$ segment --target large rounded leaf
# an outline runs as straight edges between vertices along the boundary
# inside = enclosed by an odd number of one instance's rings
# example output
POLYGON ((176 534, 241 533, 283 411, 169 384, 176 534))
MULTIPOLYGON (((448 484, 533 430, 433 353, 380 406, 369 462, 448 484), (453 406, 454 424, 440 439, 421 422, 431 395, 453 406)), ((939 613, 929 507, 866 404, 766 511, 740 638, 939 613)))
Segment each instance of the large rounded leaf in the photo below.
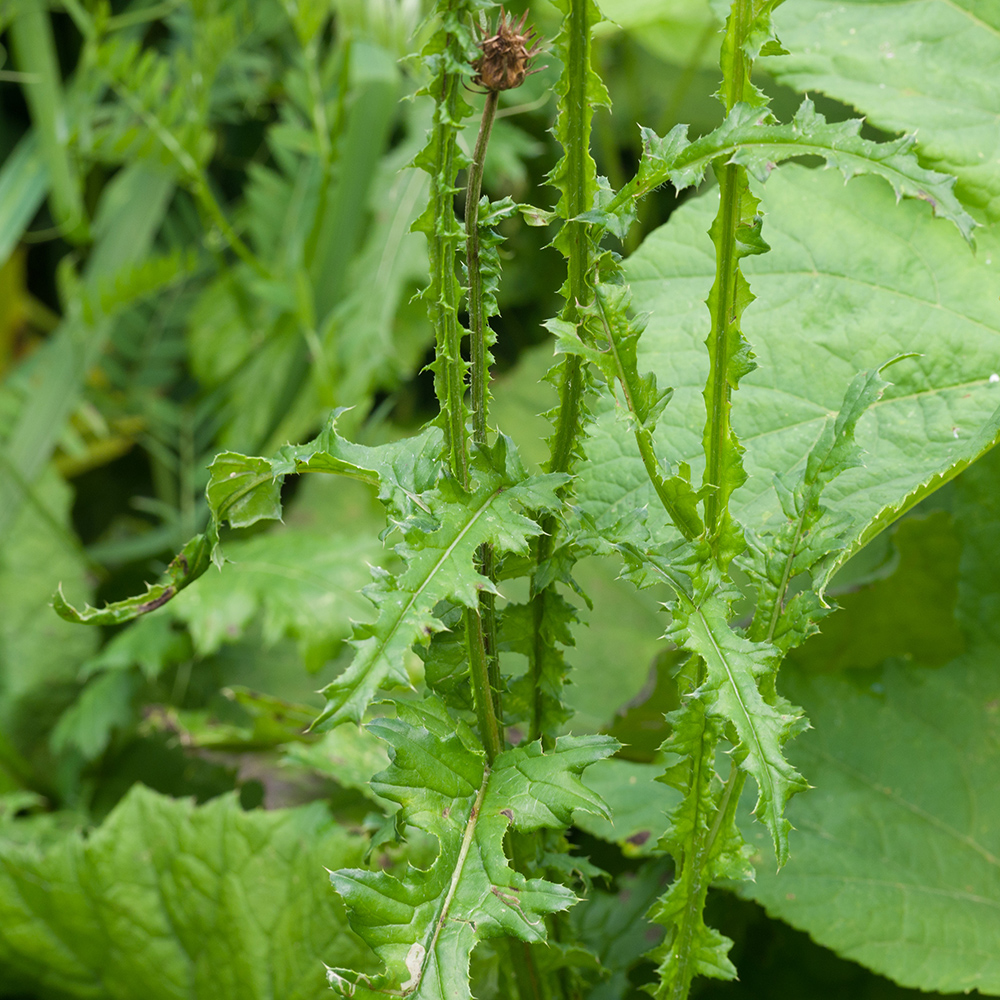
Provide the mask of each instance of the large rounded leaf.
MULTIPOLYGON (((891 190, 881 181, 860 177, 845 187, 835 174, 791 165, 776 171, 763 189, 764 234, 773 251, 744 262, 751 286, 758 298, 745 313, 743 327, 760 363, 734 396, 734 426, 746 450, 747 484, 734 495, 734 514, 757 530, 783 518, 772 485, 773 475, 800 464, 838 408, 856 372, 879 367, 900 354, 919 353, 894 365, 885 375, 895 383, 858 423, 857 440, 865 452, 865 465, 843 473, 824 494, 824 502, 846 512, 849 544, 856 548, 939 484, 951 478, 996 441, 1000 430, 1000 310, 995 290, 1000 254, 996 231, 978 229, 978 250, 974 254, 949 224, 932 218, 930 207, 916 202, 895 203, 891 190)), ((641 343, 639 369, 652 368, 660 385, 672 385, 677 392, 659 420, 656 439, 658 454, 670 462, 690 462, 696 482, 702 472, 701 439, 706 415, 702 395, 708 364, 703 344, 710 324, 705 302, 714 274, 714 253, 707 232, 718 198, 713 192, 687 203, 628 260, 635 309, 652 313, 641 343)), ((606 413, 595 428, 578 492, 587 512, 609 524, 644 502, 657 517, 655 499, 627 429, 606 413)))
POLYGON ((889 131, 917 132, 919 154, 925 165, 958 176, 957 192, 968 205, 983 210, 990 222, 1000 219, 1000 53, 1000 5, 993 0, 799 0, 782 6, 774 15, 779 37, 790 54, 765 60, 762 64, 780 81, 801 90, 826 93, 859 109, 876 125, 889 131))

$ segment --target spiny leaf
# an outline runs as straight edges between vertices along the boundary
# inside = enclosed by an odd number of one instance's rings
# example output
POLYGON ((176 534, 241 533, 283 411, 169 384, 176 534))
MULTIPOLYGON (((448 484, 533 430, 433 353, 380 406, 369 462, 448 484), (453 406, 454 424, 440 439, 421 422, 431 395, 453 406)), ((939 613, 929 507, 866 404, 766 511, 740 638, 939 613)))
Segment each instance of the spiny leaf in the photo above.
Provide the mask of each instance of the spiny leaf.
POLYGON ((810 99, 804 99, 790 124, 769 124, 767 112, 743 102, 736 105, 720 127, 689 144, 686 126, 678 125, 663 139, 647 128, 642 128, 643 152, 636 176, 605 204, 583 217, 622 234, 634 215, 634 204, 655 188, 669 181, 679 190, 701 183, 709 166, 722 156, 726 162, 743 166, 760 182, 765 182, 776 165, 789 158, 810 155, 823 157, 827 168, 837 168, 846 180, 866 173, 886 179, 898 198, 907 197, 930 202, 936 215, 951 221, 968 241, 977 224, 954 195, 954 176, 922 168, 913 150, 917 139, 913 134, 879 144, 860 137, 861 119, 828 124, 810 99))
POLYGON ((511 684, 509 696, 505 697, 505 716, 512 722, 530 721, 538 732, 556 732, 572 717, 573 711, 563 702, 563 689, 567 672, 564 648, 575 644, 571 626, 578 621, 576 608, 551 586, 538 593, 533 601, 525 604, 507 604, 503 610, 499 635, 499 650, 521 653, 536 665, 536 669, 525 673, 511 684))
POLYGON ((590 764, 615 752, 617 742, 606 736, 562 737, 551 751, 544 753, 539 742, 503 752, 490 767, 485 766, 481 749, 430 719, 432 730, 398 719, 379 719, 368 726, 389 745, 392 764, 372 780, 372 788, 384 798, 401 803, 401 821, 435 836, 439 846, 438 857, 428 871, 412 868, 401 879, 385 873, 348 869, 331 873, 331 881, 347 905, 351 927, 374 949, 386 968, 377 978, 344 969, 329 969, 330 984, 343 996, 364 998, 396 994, 427 1000, 461 1000, 469 997, 469 957, 477 941, 508 935, 528 942, 546 940, 545 916, 571 906, 577 900, 567 888, 541 879, 528 879, 510 867, 502 845, 508 827, 525 831, 567 826, 576 810, 606 813, 602 802, 577 776, 590 764))
POLYGON ((801 712, 784 704, 775 707, 764 700, 758 688, 758 678, 770 676, 776 669, 781 655, 776 648, 764 643, 754 643, 733 631, 727 620, 727 603, 714 595, 696 604, 681 594, 672 610, 674 619, 669 633, 677 642, 698 655, 705 662, 705 676, 697 691, 709 715, 719 715, 734 726, 738 742, 733 751, 734 761, 757 781, 759 792, 755 815, 770 831, 778 864, 783 866, 788 856, 787 834, 791 824, 783 816, 784 806, 793 794, 809 786, 783 756, 783 744, 801 729, 801 712))
POLYGON ((590 343, 586 343, 572 324, 556 320, 547 324, 557 337, 557 350, 579 355, 594 364, 603 375, 609 385, 620 384, 625 407, 618 410, 632 430, 647 473, 662 504, 676 526, 687 539, 693 539, 705 531, 697 507, 702 496, 691 487, 689 470, 683 465, 677 473, 666 475, 654 452, 653 435, 660 414, 671 398, 673 389, 658 389, 655 373, 638 374, 637 347, 645 322, 641 319, 629 321, 628 313, 630 295, 627 287, 603 284, 596 287, 594 305, 581 308, 580 313, 591 320, 590 343))
POLYGON ((394 516, 404 517, 412 513, 418 494, 431 486, 440 473, 441 432, 432 426, 411 438, 372 447, 356 444, 340 436, 335 428, 342 409, 332 412, 323 431, 313 440, 303 445, 285 446, 271 459, 241 455, 233 452, 221 453, 212 464, 206 494, 213 516, 220 525, 228 521, 233 527, 246 527, 262 519, 281 519, 281 487, 285 476, 294 473, 320 472, 353 478, 379 487, 379 496, 394 516))
POLYGON ((750 191, 745 170, 737 166, 721 166, 718 161, 715 166, 721 193, 720 207, 709 231, 716 250, 716 275, 707 300, 712 325, 706 340, 710 362, 708 377, 703 394, 707 413, 702 442, 706 461, 703 483, 705 498, 705 521, 717 561, 723 568, 744 546, 741 529, 729 512, 729 497, 747 478, 742 459, 744 450, 731 426, 731 392, 739 387, 740 380, 756 368, 753 354, 741 328, 742 313, 755 298, 739 266, 740 259, 770 250, 761 236, 762 217, 757 213, 759 201, 750 191))
POLYGON ((191 539, 169 564, 164 582, 147 585, 146 593, 109 604, 100 609, 86 605, 83 610, 77 610, 65 600, 60 586, 52 600, 53 608, 60 617, 70 622, 97 625, 115 625, 124 623, 163 606, 177 594, 203 575, 212 563, 211 553, 217 542, 217 535, 211 527, 205 534, 200 534, 191 539))
POLYGON ((315 724, 328 728, 350 719, 359 720, 381 685, 410 686, 404 659, 415 642, 424 642, 445 627, 433 610, 442 600, 470 608, 478 607, 479 592, 494 588, 489 580, 477 573, 475 559, 478 546, 490 542, 498 551, 528 553, 528 540, 542 530, 521 511, 558 509, 557 490, 569 477, 552 474, 527 478, 507 439, 501 436, 491 453, 480 452, 474 470, 475 480, 472 494, 463 494, 445 480, 436 490, 423 493, 420 499, 427 515, 403 523, 404 540, 395 550, 407 566, 395 579, 381 570, 365 593, 379 609, 375 623, 358 626, 352 641, 358 653, 346 671, 322 691, 328 702, 315 724))
POLYGON ((753 877, 744 842, 735 824, 735 806, 739 796, 739 774, 734 767, 732 784, 724 787, 715 770, 714 761, 724 727, 724 719, 710 715, 694 687, 701 663, 696 656, 682 667, 677 681, 682 693, 682 706, 666 716, 673 730, 662 749, 678 756, 659 780, 679 790, 683 796, 671 812, 670 825, 660 844, 673 855, 676 867, 674 881, 653 908, 649 916, 667 930, 663 941, 651 954, 658 967, 659 981, 654 994, 658 998, 684 997, 697 975, 727 980, 735 978, 736 971, 727 954, 733 942, 704 923, 704 904, 711 881, 722 878, 742 880, 753 877))
POLYGON ((899 356, 876 370, 861 372, 851 382, 838 415, 828 419, 821 435, 807 457, 804 470, 795 478, 789 473, 775 473, 774 486, 787 521, 779 531, 747 531, 749 554, 743 565, 757 587, 757 606, 749 637, 755 641, 775 642, 783 654, 815 632, 815 621, 829 611, 822 594, 837 561, 825 558, 845 548, 846 518, 821 506, 820 499, 825 487, 844 471, 862 465, 862 451, 855 441, 856 422, 879 399, 890 384, 880 376, 886 367, 908 356, 899 356), (792 578, 803 572, 812 573, 812 588, 797 595, 783 608, 785 593, 792 578))

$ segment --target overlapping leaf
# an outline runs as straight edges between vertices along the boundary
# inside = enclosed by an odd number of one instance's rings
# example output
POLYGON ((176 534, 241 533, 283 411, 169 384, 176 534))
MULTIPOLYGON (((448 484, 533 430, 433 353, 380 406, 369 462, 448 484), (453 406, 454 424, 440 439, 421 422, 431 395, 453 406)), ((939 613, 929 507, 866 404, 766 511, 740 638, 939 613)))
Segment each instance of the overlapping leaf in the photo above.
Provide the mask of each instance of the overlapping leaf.
POLYGON ((358 626, 352 641, 358 652, 348 669, 322 691, 328 701, 316 724, 330 727, 348 719, 359 720, 376 691, 383 685, 407 686, 411 683, 406 671, 406 656, 414 643, 424 642, 445 626, 433 611, 441 600, 476 609, 480 592, 494 586, 474 568, 478 546, 489 542, 500 552, 528 553, 528 540, 542 530, 521 511, 556 510, 560 503, 555 492, 568 478, 555 474, 527 478, 505 439, 501 437, 488 462, 481 462, 474 468, 475 484, 472 494, 462 494, 443 481, 439 489, 424 493, 420 499, 426 515, 403 524, 404 540, 394 549, 407 566, 395 579, 381 571, 365 593, 379 609, 375 623, 358 626))
MULTIPOLYGON (((894 355, 917 351, 921 357, 901 362, 893 369, 893 386, 858 422, 857 439, 865 454, 865 464, 842 473, 824 493, 824 503, 844 511, 842 561, 893 520, 988 449, 1000 433, 1000 383, 989 379, 997 370, 995 341, 1000 330, 1000 306, 989 292, 1000 257, 996 233, 980 229, 974 257, 959 236, 931 217, 930 209, 911 202, 898 205, 879 181, 859 178, 846 189, 828 174, 788 165, 771 177, 762 194, 772 252, 747 263, 752 286, 762 300, 746 315, 746 333, 763 363, 744 383, 733 425, 746 447, 750 480, 733 496, 733 513, 753 530, 766 530, 786 520, 772 486, 774 473, 787 473, 806 459, 858 371, 876 369, 894 355)), ((638 352, 640 363, 676 392, 660 418, 655 441, 658 455, 667 463, 689 462, 696 476, 702 464, 700 440, 694 430, 705 417, 700 394, 707 366, 700 344, 707 325, 703 302, 714 273, 714 254, 704 234, 715 205, 711 195, 687 203, 629 259, 627 268, 636 307, 652 314, 638 352)), ((647 502, 653 532, 668 531, 641 463, 610 414, 600 419, 576 490, 584 508, 601 525, 611 525, 627 511, 647 502)))
POLYGON ((330 982, 341 995, 360 998, 396 993, 426 1000, 452 1000, 470 997, 468 959, 477 941, 509 935, 528 942, 546 939, 545 916, 571 906, 577 900, 567 888, 541 879, 528 879, 510 867, 502 846, 507 828, 527 831, 566 826, 575 810, 606 812, 601 800, 577 776, 590 764, 613 753, 618 743, 606 736, 564 737, 547 753, 536 743, 503 752, 489 768, 469 735, 456 732, 448 719, 424 715, 421 725, 399 719, 379 719, 368 727, 388 743, 392 764, 371 782, 377 794, 401 804, 401 820, 436 837, 440 852, 429 870, 411 868, 402 879, 383 872, 348 869, 331 873, 331 881, 347 905, 351 926, 374 950, 386 967, 379 977, 342 969, 330 969, 330 982))
POLYGON ((322 865, 359 863, 365 840, 334 823, 322 803, 292 810, 245 812, 232 795, 216 799, 204 806, 164 797, 137 785, 101 826, 87 837, 73 831, 50 837, 48 846, 0 844, 0 993, 13 989, 90 1000, 131 1000, 140 994, 153 1000, 193 1000, 210 995, 225 1000, 265 1000, 277 994, 289 1000, 318 1000, 328 994, 321 960, 364 957, 348 930, 341 909, 320 878, 322 865))
POLYGON ((820 499, 825 487, 844 471, 863 465, 862 453, 854 438, 858 419, 880 399, 890 384, 880 376, 882 369, 858 373, 849 387, 837 418, 830 418, 798 477, 776 472, 774 486, 787 521, 779 531, 760 534, 747 531, 749 554, 742 564, 757 587, 757 605, 749 636, 756 641, 774 641, 782 652, 801 642, 816 629, 813 623, 827 611, 823 595, 830 574, 822 569, 823 562, 835 563, 844 543, 837 534, 845 519, 821 506, 820 499), (812 587, 795 595, 785 608, 784 601, 791 579, 809 571, 812 587))
POLYGON ((701 183, 709 166, 722 156, 725 162, 745 167, 758 181, 764 182, 777 164, 790 158, 810 155, 823 157, 827 168, 836 168, 846 180, 865 174, 881 177, 890 184, 898 199, 906 196, 930 203, 936 215, 951 221, 968 240, 976 223, 955 195, 953 176, 922 168, 914 151, 916 139, 912 134, 882 144, 860 137, 861 118, 829 124, 816 110, 811 99, 805 98, 790 123, 774 124, 766 110, 743 103, 737 104, 720 127, 689 143, 686 126, 678 125, 662 139, 649 129, 642 129, 643 154, 635 177, 599 209, 586 216, 622 235, 634 217, 634 203, 668 180, 679 190, 701 183))
POLYGON ((802 0, 782 6, 775 17, 787 54, 768 59, 765 68, 780 81, 803 91, 824 93, 858 109, 876 126, 890 132, 917 132, 920 161, 958 177, 956 192, 964 202, 982 212, 990 223, 1000 220, 1000 172, 997 168, 996 108, 1000 102, 1000 86, 996 74, 986 71, 1000 59, 1000 8, 989 0, 921 0, 905 10, 908 16, 900 17, 900 6, 875 0, 802 0))

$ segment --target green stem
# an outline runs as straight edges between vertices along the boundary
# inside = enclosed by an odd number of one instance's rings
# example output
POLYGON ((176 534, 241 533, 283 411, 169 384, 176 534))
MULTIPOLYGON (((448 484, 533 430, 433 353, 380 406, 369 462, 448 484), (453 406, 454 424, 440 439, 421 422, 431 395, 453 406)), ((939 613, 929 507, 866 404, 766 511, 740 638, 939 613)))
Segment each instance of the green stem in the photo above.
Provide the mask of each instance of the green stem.
MULTIPOLYGON (((438 109, 435 143, 439 152, 431 178, 433 228, 428 235, 431 264, 431 281, 429 291, 431 320, 437 335, 436 363, 438 376, 436 387, 444 418, 446 439, 453 473, 462 487, 467 490, 470 484, 464 404, 465 387, 464 366, 461 354, 462 331, 458 321, 459 287, 455 276, 457 228, 453 201, 453 187, 456 169, 457 129, 452 123, 459 120, 460 80, 458 73, 446 73, 442 76, 440 93, 437 97, 438 109)), ((453 36, 445 37, 445 50, 452 48, 453 36)))
POLYGON ((709 343, 710 370, 705 392, 708 417, 705 439, 706 465, 704 483, 712 488, 705 500, 705 519, 709 537, 717 536, 726 505, 723 489, 725 458, 729 449, 731 430, 730 416, 731 402, 731 387, 728 375, 730 355, 729 346, 736 287, 737 258, 735 244, 736 227, 739 219, 739 166, 728 165, 720 175, 720 205, 718 219, 720 232, 716 252, 716 290, 709 343))
POLYGON ((479 728, 489 764, 503 751, 503 741, 492 695, 492 687, 490 681, 489 661, 485 644, 482 620, 477 610, 467 609, 465 613, 465 620, 472 684, 479 728))
MULTIPOLYGON (((594 265, 588 224, 574 220, 590 208, 596 184, 596 171, 589 151, 593 104, 588 94, 588 77, 590 70, 592 20, 588 7, 589 0, 571 0, 563 24, 567 55, 565 66, 566 89, 560 112, 560 138, 564 148, 563 171, 558 182, 562 195, 559 206, 564 218, 564 252, 567 257, 566 303, 560 317, 576 325, 579 321, 579 307, 590 302, 589 278, 594 265)), ((558 390, 558 413, 550 446, 549 472, 567 473, 572 469, 581 432, 584 380, 582 360, 578 355, 568 355, 562 365, 558 390)), ((541 631, 551 584, 532 594, 534 639, 529 668, 532 680, 533 700, 529 738, 536 739, 543 735, 543 708, 542 671, 546 641, 541 631)), ((537 565, 541 566, 553 555, 558 518, 551 513, 541 520, 542 535, 538 543, 537 565)))
MULTIPOLYGON (((720 190, 720 207, 711 231, 716 248, 716 279, 710 294, 711 330, 708 341, 710 370, 704 393, 707 411, 704 445, 706 460, 704 483, 709 489, 705 501, 705 522, 716 558, 720 557, 720 536, 728 516, 729 495, 738 483, 738 474, 730 466, 739 463, 739 451, 731 430, 731 394, 738 377, 733 370, 736 355, 743 345, 739 324, 741 309, 738 302, 740 251, 737 242, 737 229, 741 221, 746 181, 745 169, 734 164, 724 164, 721 159, 716 161, 720 190)), ((751 66, 743 45, 752 22, 753 0, 734 0, 724 46, 722 98, 727 114, 744 97, 751 66)))
MULTIPOLYGON (((485 311, 480 256, 479 205, 486 152, 497 108, 498 92, 492 90, 487 93, 479 132, 472 160, 468 169, 465 210, 466 254, 470 327, 471 387, 473 441, 484 448, 487 444, 488 390, 490 376, 487 337, 488 324, 485 311)), ((496 622, 495 595, 488 591, 480 594, 479 607, 493 709, 497 719, 502 719, 501 680, 496 622)), ((495 558, 492 545, 484 544, 478 549, 477 560, 481 574, 491 581, 495 581, 495 558)))
POLYGON ((470 353, 472 366, 471 370, 473 439, 476 443, 485 445, 487 441, 487 418, 489 371, 487 361, 487 319, 485 314, 480 256, 479 223, 479 205, 486 152, 497 107, 498 92, 492 90, 487 93, 479 132, 472 160, 468 170, 465 211, 466 257, 469 287, 470 353))

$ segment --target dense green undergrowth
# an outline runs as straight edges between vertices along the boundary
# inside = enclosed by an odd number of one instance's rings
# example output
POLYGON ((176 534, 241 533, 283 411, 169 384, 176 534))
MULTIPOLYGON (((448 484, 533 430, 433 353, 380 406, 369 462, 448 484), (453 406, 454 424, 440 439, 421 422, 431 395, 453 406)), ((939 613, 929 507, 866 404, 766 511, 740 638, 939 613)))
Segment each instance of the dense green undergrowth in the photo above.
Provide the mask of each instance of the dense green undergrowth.
POLYGON ((995 788, 1000 756, 1000 459, 1000 236, 1000 17, 975 0, 702 0, 538 1, 506 23, 490 0, 179 0, 162 4, 17 0, 0 9, 5 62, 0 120, 0 366, 0 996, 35 998, 414 996, 423 998, 874 997, 1000 991, 1000 825, 995 788))

